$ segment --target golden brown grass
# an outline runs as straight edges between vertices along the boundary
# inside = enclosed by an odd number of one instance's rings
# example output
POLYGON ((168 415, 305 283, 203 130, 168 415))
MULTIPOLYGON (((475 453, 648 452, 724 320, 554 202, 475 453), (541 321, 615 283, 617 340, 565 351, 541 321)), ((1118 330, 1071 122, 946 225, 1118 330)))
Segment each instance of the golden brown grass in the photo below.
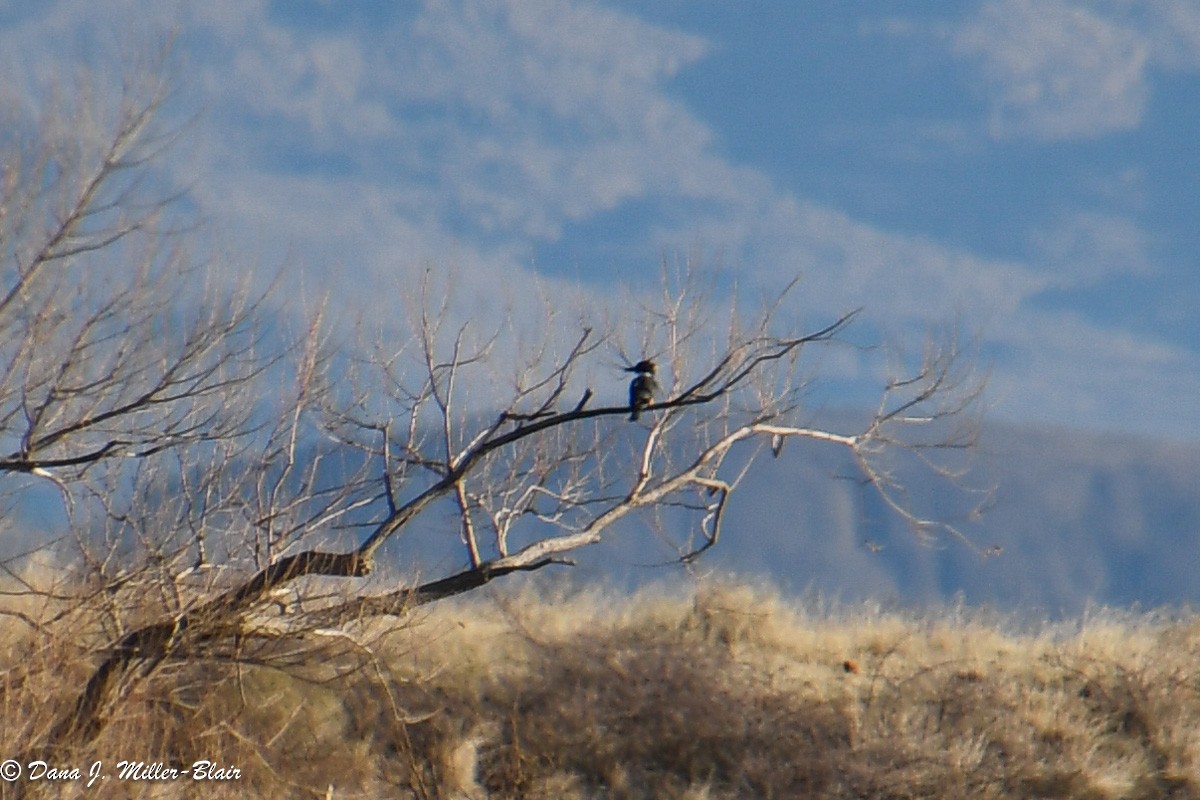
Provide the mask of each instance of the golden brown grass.
MULTIPOLYGON (((154 786, 109 778, 103 797, 239 796, 473 798, 980 798, 1200 798, 1200 620, 1101 613, 1081 622, 1030 631, 962 609, 918 616, 869 608, 809 611, 770 592, 718 582, 677 596, 658 591, 612 600, 592 591, 551 599, 519 594, 480 595, 422 610, 403 622, 315 636, 306 660, 288 663, 269 648, 254 650, 254 663, 177 664, 136 691, 89 752, 68 755, 84 769, 98 758, 112 771, 120 758, 186 766, 200 757, 241 768, 241 781, 197 788, 188 780, 154 786)), ((69 703, 89 665, 82 651, 65 641, 39 648, 17 622, 1 619, 0 758, 17 751, 69 703)), ((52 787, 54 797, 88 795, 80 783, 52 787)))

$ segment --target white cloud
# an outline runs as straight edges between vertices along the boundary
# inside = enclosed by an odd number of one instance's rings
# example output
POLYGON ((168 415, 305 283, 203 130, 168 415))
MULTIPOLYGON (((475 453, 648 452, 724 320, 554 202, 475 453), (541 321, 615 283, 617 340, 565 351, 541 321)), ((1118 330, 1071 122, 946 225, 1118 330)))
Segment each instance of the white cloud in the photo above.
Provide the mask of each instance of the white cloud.
POLYGON ((1148 234, 1129 218, 1093 211, 1079 211, 1067 215, 1035 233, 1033 243, 1038 252, 1038 260, 1046 271, 1053 275, 1058 286, 1067 288, 1090 284, 1114 275, 1148 275, 1155 271, 1149 256, 1148 234))
POLYGON ((1131 16, 1135 23, 1142 25, 1150 41, 1156 62, 1165 69, 1174 70, 1193 71, 1200 67, 1200 5, 1193 0, 1156 0, 1152 3, 1141 0, 1118 0, 1115 4, 1118 11, 1131 16))
MULTIPOLYGON (((375 31, 353 26, 319 35, 292 30, 266 18, 246 19, 240 32, 212 45, 228 52, 205 56, 202 66, 220 103, 219 124, 229 127, 299 125, 282 145, 309 155, 354 154, 362 182, 402 183, 413 195, 418 209, 448 227, 477 226, 494 235, 557 239, 565 222, 582 219, 646 195, 677 190, 680 160, 706 146, 708 130, 661 92, 662 83, 705 52, 701 39, 648 25, 630 16, 583 3, 428 2, 414 20, 398 14, 375 31)), ((246 155, 247 168, 255 169, 266 142, 257 142, 259 150, 246 155)))
MULTIPOLYGON (((629 242, 649 265, 662 253, 707 246, 741 269, 747 283, 773 287, 801 272, 798 302, 810 319, 863 304, 878 327, 910 336, 958 312, 1007 355, 997 383, 1006 384, 1009 407, 1037 419, 1110 419, 1104 397, 1142 398, 1143 425, 1163 428, 1172 411, 1149 392, 1168 398, 1200 397, 1200 370, 1184 355, 1157 344, 1034 308, 1031 300, 1048 288, 1085 278, 1098 260, 1105 274, 1145 268, 1144 241, 1137 228, 1114 217, 1069 214, 1041 235, 1042 253, 1059 274, 971 253, 924 237, 889 231, 782 190, 768 176, 718 153, 713 131, 669 92, 671 78, 709 51, 705 41, 585 2, 430 2, 416 13, 387 11, 387 18, 310 30, 268 13, 266 6, 216 1, 188 8, 181 43, 190 83, 207 93, 187 176, 216 231, 268 272, 281 263, 312 297, 332 290, 335 317, 387 327, 418 276, 431 264, 467 277, 459 313, 486 326, 505 305, 519 306, 536 278, 528 264, 538 244, 569 237, 611 211, 645 206, 644 241, 629 242)), ((959 46, 983 60, 996 90, 997 131, 1005 135, 1080 136, 1135 123, 1146 101, 1146 59, 1170 38, 1166 33, 1139 33, 1058 0, 1043 3, 991 3, 960 33, 959 46)), ((62 1, 51 24, 0 34, 13 53, 51 70, 63 64, 45 42, 71 26, 71 9, 80 10, 79 25, 103 26, 91 0, 62 1)), ((598 303, 612 300, 615 269, 579 282, 541 278, 546 294, 594 293, 598 303)))
MULTIPOLYGON (((346 285, 341 303, 369 314, 374 304, 391 302, 377 287, 402 284, 404 273, 452 261, 478 291, 465 308, 476 315, 496 296, 520 304, 510 289, 532 280, 524 265, 531 242, 569 236, 573 225, 635 201, 650 201, 672 212, 650 217, 646 261, 662 252, 708 245, 768 287, 802 272, 800 302, 809 316, 865 305, 876 324, 899 335, 919 336, 930 322, 959 314, 1005 353, 1006 410, 1033 419, 1116 419, 1118 411, 1100 407, 1107 392, 1127 397, 1154 383, 1163 355, 1156 343, 1093 327, 1078 319, 1060 325, 1056 313, 1031 309, 1031 300, 1046 289, 1102 274, 1145 268, 1141 232, 1118 218, 1079 213, 1043 230, 1041 268, 976 256, 926 238, 878 229, 838 211, 787 194, 759 171, 732 163, 714 151, 709 128, 664 92, 671 75, 706 52, 703 41, 583 4, 540 5, 431 3, 413 24, 401 20, 379 40, 358 30, 336 34, 358 46, 361 59, 327 59, 322 69, 348 73, 305 82, 289 77, 305 70, 245 74, 243 90, 307 112, 286 117, 372 167, 335 181, 324 175, 249 181, 232 174, 227 191, 245 193, 247 207, 292 197, 265 229, 284 232, 306 252, 326 254, 323 264, 363 270, 370 277, 352 297, 346 285), (378 127, 352 122, 368 106, 380 109, 378 127)), ((1077 54, 1057 61, 1048 54, 1038 69, 1087 72, 1119 107, 1139 108, 1132 73, 1077 54)), ((1061 5, 1037 46, 1052 55, 1055 31, 1068 45, 1088 36, 1111 48, 1133 40, 1061 5)), ((1043 131, 1096 123, 1095 100, 1083 100, 1040 122, 1041 106, 1030 106, 1027 123, 1043 131)), ((312 63, 334 34, 289 40, 312 63)), ((1176 397, 1198 388, 1185 369, 1159 388, 1176 397)), ((1066 95, 1090 91, 1088 79, 1064 83, 1066 95)), ((1172 413, 1143 405, 1147 426, 1160 426, 1148 417, 1172 413)), ((828 362, 827 367, 854 373, 862 364, 828 362)), ((602 280, 584 291, 612 293, 602 280)), ((1171 364, 1187 366, 1183 353, 1170 353, 1171 364)))
POLYGON ((695 242, 723 249, 730 262, 741 264, 768 285, 802 274, 802 294, 815 308, 831 311, 863 306, 892 325, 918 332, 933 320, 945 321, 958 313, 980 325, 1016 312, 1022 303, 1053 284, 1053 280, 1019 263, 978 257, 964 250, 948 247, 925 237, 889 231, 855 219, 844 212, 791 196, 774 187, 768 179, 755 171, 708 164, 712 180, 712 210, 694 213, 682 224, 660 227, 655 234, 658 247, 668 249, 695 242))
POLYGON ((1026 310, 1010 319, 1009 325, 989 331, 992 339, 1005 345, 1010 355, 1006 367, 995 372, 989 392, 1000 412, 1008 418, 1095 426, 1111 430, 1150 433, 1186 439, 1195 437, 1192 421, 1200 417, 1200 358, 1187 350, 1124 331, 1104 328, 1071 313, 1026 310))
POLYGON ((1193 71, 1200 68, 1200 7, 1192 0, 1092 0, 988 0, 949 38, 956 53, 979 60, 990 105, 989 129, 998 138, 1029 137, 1046 140, 1086 139, 1139 126, 1150 100, 1152 70, 1193 71))
POLYGON ((990 131, 997 137, 1026 136, 1047 139, 1085 138, 1138 125, 1149 93, 1145 73, 1150 48, 1144 36, 1132 29, 1118 25, 1082 6, 1058 0, 993 0, 957 32, 954 42, 957 52, 982 59, 985 76, 993 91, 990 131))

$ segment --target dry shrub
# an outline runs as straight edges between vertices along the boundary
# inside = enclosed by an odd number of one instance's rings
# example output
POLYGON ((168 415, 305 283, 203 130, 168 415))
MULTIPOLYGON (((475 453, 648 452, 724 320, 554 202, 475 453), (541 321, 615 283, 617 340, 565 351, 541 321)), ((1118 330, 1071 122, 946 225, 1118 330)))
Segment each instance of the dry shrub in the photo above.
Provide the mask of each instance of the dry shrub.
MULTIPOLYGON (((1088 800, 1200 798, 1200 629, 1191 618, 1103 614, 1074 625, 1022 630, 960 609, 920 616, 860 608, 808 611, 766 591, 719 583, 681 594, 645 593, 617 602, 589 593, 568 597, 483 595, 434 607, 394 625, 385 637, 367 627, 325 640, 248 646, 239 656, 171 663, 128 695, 102 736, 74 762, 128 758, 184 765, 200 757, 238 766, 245 776, 238 784, 204 786, 204 797, 279 796, 299 797, 506 798, 673 798, 705 800, 752 797, 873 798, 1079 798, 1088 800)), ((68 706, 95 657, 65 637, 40 639, 10 618, 3 623, 0 744, 11 752, 68 706)), ((104 797, 194 797, 191 782, 155 785, 108 782, 104 797)), ((82 787, 54 787, 52 797, 85 796, 82 787)))
POLYGON ((592 797, 1083 798, 1200 797, 1200 685, 1195 668, 1200 647, 1196 624, 1146 617, 1089 622, 1073 633, 1050 627, 1029 631, 961 609, 918 616, 861 608, 808 614, 772 594, 739 586, 715 585, 678 599, 646 594, 620 604, 598 602, 594 594, 543 603, 525 596, 496 607, 466 602, 427 619, 437 643, 416 659, 442 695, 442 707, 455 725, 435 717, 418 725, 432 741, 454 742, 471 737, 479 788, 492 797, 592 797))
POLYGON ((626 635, 565 642, 544 650, 540 681, 511 687, 495 699, 497 710, 508 707, 499 742, 493 745, 483 764, 484 783, 503 796, 519 796, 545 773, 567 773, 576 776, 581 785, 611 797, 630 798, 678 796, 698 785, 710 786, 716 794, 735 796, 800 796, 826 790, 833 779, 830 756, 850 745, 846 725, 835 710, 774 688, 748 665, 734 661, 726 651, 701 642, 672 641, 626 635))

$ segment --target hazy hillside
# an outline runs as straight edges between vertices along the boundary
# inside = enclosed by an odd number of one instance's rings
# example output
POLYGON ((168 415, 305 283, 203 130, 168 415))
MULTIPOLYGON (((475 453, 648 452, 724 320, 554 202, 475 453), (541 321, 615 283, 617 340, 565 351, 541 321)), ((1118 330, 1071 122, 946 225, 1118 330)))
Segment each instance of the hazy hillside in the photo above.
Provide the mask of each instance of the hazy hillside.
POLYGON ((916 504, 939 509, 942 517, 959 525, 981 552, 998 545, 1001 553, 986 558, 950 538, 925 547, 863 487, 853 481, 829 477, 852 474, 840 453, 812 446, 787 452, 777 463, 767 459, 757 466, 729 515, 726 542, 710 563, 735 571, 765 574, 789 591, 812 589, 844 598, 879 597, 911 602, 963 597, 970 603, 985 602, 1054 616, 1079 612, 1090 602, 1124 606, 1137 603, 1144 607, 1200 602, 1200 447, 1059 431, 1043 431, 992 425, 985 433, 972 485, 994 487, 994 502, 977 523, 962 519, 963 508, 954 497, 937 497, 917 478, 909 479, 916 504))
MULTIPOLYGON (((1076 615, 1090 604, 1149 607, 1200 603, 1200 446, 990 424, 986 431, 969 485, 994 488, 993 501, 980 520, 969 520, 970 500, 941 490, 916 474, 906 478, 914 504, 961 528, 971 544, 944 537, 925 545, 861 483, 841 449, 813 444, 787 448, 780 459, 760 458, 729 505, 722 543, 706 555, 697 568, 766 579, 789 594, 815 593, 843 600, 870 598, 901 604, 939 604, 959 598, 1028 614, 1032 618, 1076 615)), ((663 570, 641 566, 670 558, 671 552, 647 529, 627 529, 610 545, 586 558, 580 574, 603 573, 625 586, 663 578, 663 570)))

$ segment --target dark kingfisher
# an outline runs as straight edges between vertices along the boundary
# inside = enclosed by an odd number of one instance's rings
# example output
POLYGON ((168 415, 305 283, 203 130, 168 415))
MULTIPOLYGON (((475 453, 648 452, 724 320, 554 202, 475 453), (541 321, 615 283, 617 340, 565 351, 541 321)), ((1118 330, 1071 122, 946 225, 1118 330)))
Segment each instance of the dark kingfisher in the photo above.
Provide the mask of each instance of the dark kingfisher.
POLYGON ((637 421, 641 410, 650 404, 653 400, 654 394, 659 391, 659 387, 654 377, 656 366, 652 360, 642 360, 633 366, 624 368, 626 372, 636 373, 630 384, 629 389, 630 421, 637 421))

